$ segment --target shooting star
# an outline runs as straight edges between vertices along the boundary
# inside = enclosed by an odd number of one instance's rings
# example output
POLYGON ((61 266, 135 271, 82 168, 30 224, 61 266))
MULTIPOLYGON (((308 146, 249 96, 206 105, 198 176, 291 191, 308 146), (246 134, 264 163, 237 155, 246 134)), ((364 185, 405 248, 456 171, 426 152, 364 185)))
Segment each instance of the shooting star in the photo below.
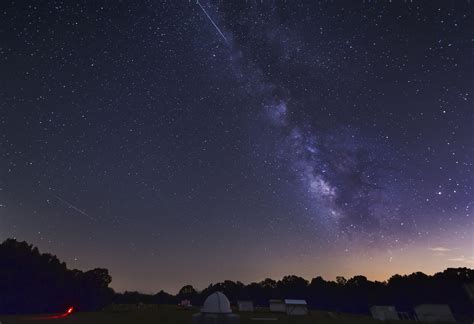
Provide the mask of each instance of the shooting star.
POLYGON ((61 202, 66 205, 70 208, 83 215, 84 216, 88 217, 90 220, 95 221, 95 219, 88 214, 83 210, 77 207, 56 194, 52 192, 50 193, 61 202))
POLYGON ((227 39, 216 23, 213 20, 200 3, 199 0, 196 1, 196 2, 205 14, 222 37, 224 40, 227 46, 229 46, 229 43, 227 39))

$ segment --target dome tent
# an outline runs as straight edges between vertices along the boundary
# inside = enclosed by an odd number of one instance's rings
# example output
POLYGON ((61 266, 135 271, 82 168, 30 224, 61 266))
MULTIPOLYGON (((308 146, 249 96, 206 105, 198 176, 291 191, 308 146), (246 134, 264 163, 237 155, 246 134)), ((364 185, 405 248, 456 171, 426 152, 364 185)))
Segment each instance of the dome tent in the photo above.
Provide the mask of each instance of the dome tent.
POLYGON ((206 299, 200 313, 194 314, 192 317, 192 324, 240 324, 240 316, 232 313, 229 300, 222 292, 216 292, 208 296, 206 299))
POLYGON ((228 298, 221 292, 216 292, 207 297, 201 310, 201 313, 208 313, 221 314, 232 313, 232 312, 228 298))

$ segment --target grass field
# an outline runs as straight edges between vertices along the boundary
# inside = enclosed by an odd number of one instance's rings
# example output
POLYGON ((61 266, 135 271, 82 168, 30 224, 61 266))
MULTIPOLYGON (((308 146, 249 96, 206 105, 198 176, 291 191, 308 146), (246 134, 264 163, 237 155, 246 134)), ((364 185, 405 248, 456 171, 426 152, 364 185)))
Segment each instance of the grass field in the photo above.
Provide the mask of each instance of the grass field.
MULTIPOLYGON (((156 306, 148 308, 129 310, 75 313, 69 317, 62 319, 55 319, 39 320, 33 318, 39 316, 0 316, 0 320, 1 324, 42 323, 48 323, 69 322, 72 324, 94 324, 98 323, 111 324, 155 324, 159 323, 164 324, 191 324, 191 315, 199 311, 197 308, 185 310, 179 309, 175 306, 156 306)), ((240 313, 241 319, 241 324, 281 324, 285 323, 298 324, 361 324, 365 323, 370 324, 385 323, 412 324, 417 322, 411 321, 400 321, 384 322, 376 321, 369 317, 346 314, 338 314, 325 312, 313 311, 307 316, 297 316, 289 317, 284 314, 271 313, 266 310, 262 310, 251 313, 240 313), (276 318, 276 320, 261 321, 257 318, 276 318)))

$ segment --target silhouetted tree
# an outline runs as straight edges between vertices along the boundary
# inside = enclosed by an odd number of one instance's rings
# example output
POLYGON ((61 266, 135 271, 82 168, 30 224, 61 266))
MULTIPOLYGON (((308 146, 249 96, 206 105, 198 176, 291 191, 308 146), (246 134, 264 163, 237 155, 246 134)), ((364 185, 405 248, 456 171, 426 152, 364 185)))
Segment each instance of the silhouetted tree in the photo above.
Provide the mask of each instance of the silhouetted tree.
POLYGON ((192 285, 184 285, 179 291, 177 295, 178 300, 182 300, 186 299, 189 300, 194 304, 199 302, 200 301, 198 292, 196 291, 192 285))
POLYGON ((67 269, 66 264, 59 261, 57 257, 50 254, 40 254, 37 248, 24 242, 19 242, 13 239, 8 239, 0 245, 0 313, 15 313, 52 312, 61 311, 72 305, 79 309, 86 310, 98 310, 110 302, 114 292, 107 286, 111 283, 111 278, 106 269, 96 269, 85 272, 67 269))
POLYGON ((153 298, 153 302, 157 304, 176 304, 177 302, 177 298, 174 296, 161 290, 161 291, 154 295, 153 298))
POLYGON ((347 282, 348 281, 344 278, 346 277, 341 276, 337 276, 336 278, 336 282, 340 285, 345 285, 347 282))
POLYGON ((293 298, 297 299, 307 297, 307 291, 308 281, 303 278, 293 275, 289 275, 291 276, 286 276, 281 280, 277 282, 277 286, 282 294, 285 298, 293 298))
POLYGON ((154 295, 141 293, 140 292, 132 291, 126 291, 122 293, 116 293, 114 297, 114 303, 119 304, 151 304, 156 303, 155 300, 154 295))

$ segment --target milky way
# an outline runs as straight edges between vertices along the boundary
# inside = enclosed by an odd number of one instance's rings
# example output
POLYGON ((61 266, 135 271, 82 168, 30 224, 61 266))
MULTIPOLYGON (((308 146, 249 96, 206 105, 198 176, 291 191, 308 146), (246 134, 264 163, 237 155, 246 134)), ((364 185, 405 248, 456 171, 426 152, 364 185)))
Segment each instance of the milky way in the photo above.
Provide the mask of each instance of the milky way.
MULTIPOLYGON (((283 85, 273 83, 271 77, 266 80, 258 64, 249 64, 245 49, 241 49, 238 42, 230 44, 220 29, 206 13, 229 47, 236 74, 247 86, 249 95, 257 98, 261 101, 263 113, 267 122, 275 127, 280 144, 276 153, 281 159, 287 160, 289 167, 303 187, 312 210, 311 216, 332 231, 333 236, 340 236, 367 235, 372 242, 379 241, 373 239, 383 232, 383 227, 389 227, 395 219, 388 221, 377 207, 386 203, 380 177, 389 175, 392 167, 386 163, 373 146, 369 148, 370 142, 362 137, 356 128, 346 127, 336 124, 335 129, 319 132, 310 122, 301 127, 297 121, 292 120, 293 109, 299 109, 288 103, 295 100, 283 85)), ((283 66, 290 63, 290 57, 305 49, 303 45, 297 48, 289 49, 289 34, 297 35, 286 27, 284 34, 278 34, 271 30, 261 30, 257 28, 253 37, 267 40, 266 45, 280 53, 286 54, 278 59, 278 65, 283 66)), ((272 11, 276 4, 262 5, 263 10, 272 11)), ((253 12, 247 12, 252 18, 253 12)), ((272 29, 276 25, 270 25, 272 29)))

